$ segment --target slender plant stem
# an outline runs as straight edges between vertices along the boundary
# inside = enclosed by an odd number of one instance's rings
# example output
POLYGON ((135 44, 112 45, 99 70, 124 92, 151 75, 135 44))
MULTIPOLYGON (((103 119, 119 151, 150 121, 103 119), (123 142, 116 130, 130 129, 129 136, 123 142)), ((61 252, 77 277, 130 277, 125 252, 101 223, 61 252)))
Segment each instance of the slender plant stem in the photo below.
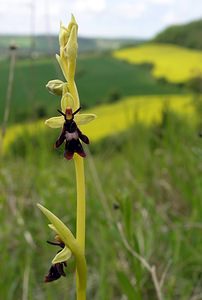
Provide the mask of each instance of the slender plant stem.
MULTIPOLYGON (((85 257, 85 217, 86 213, 85 192, 85 186, 84 167, 83 158, 79 157, 76 153, 74 156, 75 169, 76 171, 77 192, 77 219, 76 234, 76 238, 79 246, 84 257, 85 257)), ((77 300, 85 300, 86 298, 86 288, 81 288, 80 285, 80 279, 77 271, 77 300)), ((86 278, 86 273, 85 276, 86 278)))
MULTIPOLYGON (((86 213, 85 194, 85 182, 84 167, 83 158, 76 154, 74 156, 75 168, 76 172, 77 192, 77 217, 76 238, 83 254, 85 254, 85 217, 86 213)), ((80 104, 79 97, 76 85, 74 81, 75 80, 70 80, 68 84, 69 89, 75 101, 75 110, 79 108, 80 104)))
POLYGON ((76 153, 74 157, 74 158, 76 174, 77 190, 77 221, 76 234, 76 238, 80 247, 81 247, 82 252, 85 253, 85 216, 86 212, 85 195, 85 186, 84 171, 84 167, 83 158, 79 157, 76 153))
MULTIPOLYGON (((76 154, 74 154, 74 159, 76 175, 77 191, 77 209, 76 232, 76 238, 82 254, 85 261, 85 224, 86 212, 85 189, 85 184, 84 165, 83 158, 76 154)), ((85 271, 84 278, 79 278, 78 273, 78 271, 76 278, 77 278, 76 282, 77 294, 77 300, 85 300, 86 298, 86 268, 85 266, 85 271), (82 281, 85 280, 85 284, 81 286, 81 281, 82 281)), ((73 79, 68 82, 68 86, 69 90, 73 97, 75 101, 75 105, 74 110, 79 109, 80 105, 79 97, 76 85, 73 79)))
POLYGON ((3 139, 6 133, 6 129, 9 116, 10 111, 10 107, 11 101, 12 91, 14 76, 14 71, 16 59, 16 49, 11 49, 11 55, 9 71, 8 85, 7 90, 5 106, 4 116, 2 128, 2 137, 3 139))
POLYGON ((77 300, 86 300, 86 290, 84 289, 78 289, 77 287, 77 300))

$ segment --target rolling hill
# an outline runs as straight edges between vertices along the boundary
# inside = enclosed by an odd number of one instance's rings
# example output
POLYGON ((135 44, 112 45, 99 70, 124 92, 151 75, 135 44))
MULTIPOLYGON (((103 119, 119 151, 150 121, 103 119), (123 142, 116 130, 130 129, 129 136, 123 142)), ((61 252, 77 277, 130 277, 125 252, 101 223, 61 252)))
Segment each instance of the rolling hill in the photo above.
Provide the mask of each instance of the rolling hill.
MULTIPOLYGON (((154 95, 150 96, 134 96, 126 97, 115 103, 107 104, 96 106, 85 113, 96 113, 97 117, 92 123, 85 125, 82 126, 82 130, 89 136, 91 141, 98 141, 109 136, 122 132, 131 127, 133 123, 141 123, 145 125, 150 125, 159 123, 162 119, 163 112, 166 108, 171 110, 180 115, 182 115, 193 122, 196 117, 194 107, 192 100, 192 95, 154 95), (92 125, 93 123, 93 132, 92 129, 92 125)), ((12 144, 19 140, 21 138, 28 135, 33 136, 37 135, 42 136, 44 129, 50 137, 53 133, 53 136, 58 134, 60 130, 53 130, 44 125, 44 119, 36 122, 32 122, 28 124, 15 124, 8 129, 4 143, 4 152, 9 151, 9 148, 13 149, 12 144)))
POLYGON ((185 83, 192 78, 199 76, 202 72, 202 51, 189 49, 187 48, 169 44, 153 43, 148 43, 146 44, 137 46, 137 47, 121 49, 114 52, 114 56, 119 59, 135 64, 142 64, 149 63, 153 65, 152 74, 153 76, 162 80, 166 80, 173 83, 179 83, 177 84, 185 83))
MULTIPOLYGON (((116 101, 124 96, 141 95, 156 95, 179 94, 183 93, 182 89, 174 85, 158 82, 151 74, 151 70, 149 66, 137 66, 115 59, 109 55, 82 55, 78 60, 78 66, 76 76, 82 106, 86 108, 94 106, 99 103, 107 103, 116 101)), ((16 64, 15 70, 13 90, 11 103, 12 107, 10 115, 10 122, 19 122, 44 116, 53 115, 56 111, 56 102, 58 99, 49 94, 45 87, 47 81, 56 78, 63 79, 54 58, 42 58, 37 60, 25 59, 19 59, 16 64)), ((0 103, 0 119, 2 121, 8 76, 9 63, 6 61, 0 61, 0 68, 2 76, 0 83, 0 96, 2 100, 0 103)))
MULTIPOLYGON (((17 45, 18 49, 18 56, 30 56, 31 54, 44 55, 52 55, 59 52, 58 36, 50 35, 28 36, 2 35, 0 38, 0 56, 7 54, 9 46, 13 43, 17 45)), ((88 52, 100 52, 108 50, 112 50, 129 45, 134 45, 139 43, 144 40, 133 39, 103 38, 92 38, 78 37, 79 53, 88 52)))
POLYGON ((170 43, 178 45, 185 47, 196 49, 202 49, 202 19, 200 19, 187 24, 178 25, 174 25, 167 28, 158 34, 157 35, 153 40, 153 42, 164 43, 170 43))

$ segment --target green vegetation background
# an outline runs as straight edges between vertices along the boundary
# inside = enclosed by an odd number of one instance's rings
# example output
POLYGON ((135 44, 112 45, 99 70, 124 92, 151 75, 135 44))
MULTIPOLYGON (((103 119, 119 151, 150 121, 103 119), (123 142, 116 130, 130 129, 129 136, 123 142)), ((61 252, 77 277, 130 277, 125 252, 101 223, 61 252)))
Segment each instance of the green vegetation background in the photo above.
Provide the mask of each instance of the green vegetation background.
MULTIPOLYGON (((199 299, 202 292, 202 275, 201 271, 202 249, 201 229, 202 205, 201 199, 202 191, 202 159, 201 140, 198 135, 201 127, 201 111, 200 95, 194 95, 193 99, 197 117, 197 123, 193 124, 188 120, 177 115, 165 108, 162 121, 149 127, 137 123, 125 132, 108 137, 90 146, 88 157, 85 161, 86 169, 87 203, 87 240, 86 255, 88 263, 88 299, 107 300, 117 299, 142 300, 153 300, 157 299, 152 279, 149 273, 125 246, 118 227, 123 229, 124 238, 133 250, 145 258, 151 265, 155 265, 159 280, 163 278, 162 291, 165 300, 175 300, 199 299)), ((43 279, 49 268, 51 260, 58 250, 46 243, 46 240, 52 240, 53 236, 47 225, 47 222, 36 207, 36 203, 40 202, 58 215, 75 231, 75 184, 73 163, 64 161, 62 151, 55 152, 51 147, 57 136, 57 131, 41 131, 39 135, 31 135, 25 130, 24 134, 15 141, 1 160, 0 177, 0 221, 1 225, 0 238, 1 271, 0 290, 0 297, 7 300, 20 299, 38 300, 47 299, 75 299, 74 275, 74 259, 67 265, 67 278, 63 278, 51 284, 44 284, 43 279)), ((170 94, 187 93, 188 89, 184 86, 171 85, 163 81, 156 81, 151 75, 151 65, 131 66, 125 62, 117 61, 108 54, 96 55, 82 55, 78 60, 77 79, 82 105, 88 107, 104 102, 116 101, 127 95, 170 94)), ((44 87, 47 81, 61 76, 52 59, 46 58, 38 60, 18 60, 16 67, 10 123, 21 122, 54 115, 58 106, 58 99, 48 94, 44 87)), ((8 60, 2 60, 0 64, 1 76, 0 87, 1 99, 5 98, 8 74, 8 60)), ((3 101, 0 102, 1 120, 3 113, 3 101)))
MULTIPOLYGON (((184 93, 183 89, 177 86, 171 85, 165 82, 159 82, 151 76, 151 70, 152 66, 148 64, 141 66, 134 66, 122 61, 115 60, 110 54, 101 54, 83 55, 78 59, 76 76, 77 84, 83 108, 88 108, 97 104, 116 101, 125 96, 132 95, 143 95, 173 94, 184 93)), ((15 77, 13 89, 12 108, 10 114, 10 123, 37 119, 40 117, 47 117, 51 115, 55 115, 58 104, 58 99, 47 92, 45 86, 49 80, 56 78, 64 80, 59 69, 57 63, 51 58, 39 59, 35 60, 25 59, 18 60, 15 71, 15 77)), ((1 99, 5 99, 7 82, 8 78, 9 62, 4 60, 0 62, 1 71, 3 75, 0 82, 1 99)), ((2 122, 4 107, 4 101, 0 101, 0 119, 2 122)))
MULTIPOLYGON (((86 253, 88 264, 88 299, 101 299, 105 300, 120 299, 125 295, 127 299, 157 299, 151 277, 142 265, 125 247, 116 224, 121 224, 125 237, 132 248, 152 264, 156 265, 159 280, 165 272, 165 280, 162 286, 162 291, 166 299, 191 299, 192 295, 201 292, 201 255, 202 251, 201 228, 202 207, 201 202, 202 187, 201 168, 201 142, 197 134, 197 129, 184 120, 166 110, 161 124, 153 125, 150 129, 138 123, 125 133, 104 140, 91 146, 86 161, 87 207, 87 244, 86 253)), ((51 260, 57 250, 45 242, 54 238, 47 225, 47 221, 36 208, 36 203, 40 202, 61 217, 74 231, 75 227, 75 186, 73 162, 63 161, 61 149, 58 154, 51 150, 56 133, 38 135, 34 138, 25 134, 24 138, 18 139, 7 154, 1 168, 0 188, 2 192, 0 221, 1 225, 1 271, 6 270, 0 283, 2 299, 39 299, 75 299, 74 276, 74 259, 67 265, 67 278, 63 278, 52 284, 44 284, 43 279, 49 268, 51 260)))

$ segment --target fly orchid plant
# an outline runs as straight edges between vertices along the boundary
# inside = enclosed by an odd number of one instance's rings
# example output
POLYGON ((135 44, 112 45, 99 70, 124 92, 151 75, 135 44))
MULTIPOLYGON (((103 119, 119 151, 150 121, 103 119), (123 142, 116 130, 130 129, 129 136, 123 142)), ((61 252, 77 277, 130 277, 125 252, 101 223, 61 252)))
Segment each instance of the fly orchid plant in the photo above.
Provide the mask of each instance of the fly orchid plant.
POLYGON ((64 268, 67 264, 67 261, 73 254, 76 261, 76 279, 77 300, 86 300, 86 270, 85 247, 85 214, 86 209, 85 198, 85 182, 83 158, 86 156, 81 141, 87 144, 89 143, 88 137, 81 132, 77 125, 84 125, 97 117, 93 114, 80 114, 80 103, 76 85, 74 78, 75 74, 77 54, 78 45, 77 44, 77 36, 78 26, 73 15, 67 28, 62 24, 60 24, 59 42, 60 46, 60 55, 55 55, 60 66, 66 81, 56 80, 50 80, 46 86, 51 93, 61 96, 61 110, 57 110, 61 115, 46 120, 45 124, 52 128, 58 128, 62 127, 62 131, 55 144, 56 149, 65 141, 65 148, 64 157, 68 160, 73 158, 76 172, 77 196, 76 238, 67 226, 56 216, 46 208, 39 204, 37 204, 40 209, 50 221, 49 227, 56 233, 55 242, 48 241, 49 244, 60 247, 60 248, 53 260, 47 276, 45 278, 45 282, 50 282, 56 280, 62 276, 65 276, 64 268))

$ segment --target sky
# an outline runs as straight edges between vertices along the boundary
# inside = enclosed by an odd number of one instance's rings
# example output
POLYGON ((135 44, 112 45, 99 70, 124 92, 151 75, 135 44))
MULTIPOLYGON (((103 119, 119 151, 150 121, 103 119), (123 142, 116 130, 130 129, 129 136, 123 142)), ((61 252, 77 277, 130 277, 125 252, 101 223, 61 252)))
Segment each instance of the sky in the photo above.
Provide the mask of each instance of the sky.
POLYGON ((0 0, 0 34, 49 34, 51 33, 58 34, 60 21, 67 25, 71 17, 71 13, 73 13, 79 25, 79 35, 85 37, 123 37, 150 38, 171 24, 179 24, 188 22, 197 19, 202 18, 202 0, 0 0))

